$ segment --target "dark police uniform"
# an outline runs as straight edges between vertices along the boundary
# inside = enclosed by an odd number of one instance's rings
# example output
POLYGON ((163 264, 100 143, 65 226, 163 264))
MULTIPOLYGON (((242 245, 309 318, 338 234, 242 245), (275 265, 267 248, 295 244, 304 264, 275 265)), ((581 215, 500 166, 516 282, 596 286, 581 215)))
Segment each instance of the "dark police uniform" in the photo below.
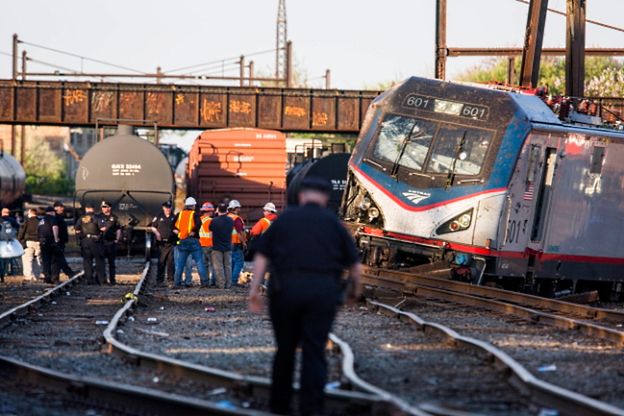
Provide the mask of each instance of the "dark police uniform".
MULTIPOLYGON (((103 232, 103 251, 105 260, 108 262, 109 274, 109 284, 115 284, 116 270, 115 262, 116 256, 116 243, 115 243, 117 231, 121 228, 117 216, 111 213, 110 215, 98 214, 100 228, 106 228, 103 232)), ((102 275, 102 280, 105 281, 104 275, 102 275)))
POLYGON ((173 213, 168 217, 163 213, 153 218, 151 226, 157 229, 161 236, 161 241, 157 241, 157 246, 159 250, 159 256, 157 272, 157 284, 162 284, 165 280, 165 271, 169 280, 173 283, 174 271, 174 252, 176 240, 176 235, 172 232, 174 223, 176 217, 173 213))
POLYGON ((59 281, 59 275, 60 267, 58 247, 54 237, 53 228, 56 224, 56 220, 55 216, 45 214, 41 219, 38 226, 38 236, 40 244, 42 260, 42 266, 44 277, 44 282, 49 283, 55 283, 59 281))
POLYGON ((58 224, 59 229, 58 233, 59 237, 58 250, 59 266, 61 271, 67 275, 68 277, 72 277, 74 273, 68 264, 64 253, 65 247, 69 240, 68 233, 68 228, 65 219, 64 215, 55 214, 56 222, 57 226, 58 224))
POLYGON ((323 391, 327 378, 327 371, 324 350, 337 308, 342 298, 340 279, 343 270, 350 267, 358 261, 358 254, 353 240, 333 212, 314 204, 307 204, 301 207, 289 208, 275 221, 258 242, 256 250, 268 259, 271 273, 269 284, 269 310, 275 334, 277 349, 273 365, 273 379, 271 395, 271 411, 288 415, 292 391, 293 375, 296 347, 301 344, 303 353, 300 402, 301 414, 309 414, 322 412, 323 391))
POLYGON ((79 239, 81 250, 81 254, 83 258, 83 266, 87 284, 101 284, 101 278, 103 281, 105 274, 105 268, 103 254, 102 233, 100 229, 99 218, 95 213, 86 213, 77 220, 75 227, 76 235, 79 239), (93 262, 95 259, 96 275, 93 274, 93 262))

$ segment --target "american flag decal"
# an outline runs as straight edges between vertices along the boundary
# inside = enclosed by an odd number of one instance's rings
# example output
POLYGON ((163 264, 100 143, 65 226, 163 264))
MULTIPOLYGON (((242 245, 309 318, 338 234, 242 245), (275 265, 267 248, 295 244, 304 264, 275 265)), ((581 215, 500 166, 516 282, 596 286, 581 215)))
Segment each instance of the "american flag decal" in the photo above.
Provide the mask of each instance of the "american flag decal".
POLYGON ((533 199, 534 193, 534 184, 530 183, 532 184, 529 184, 526 190, 523 195, 523 200, 527 201, 531 201, 533 199))

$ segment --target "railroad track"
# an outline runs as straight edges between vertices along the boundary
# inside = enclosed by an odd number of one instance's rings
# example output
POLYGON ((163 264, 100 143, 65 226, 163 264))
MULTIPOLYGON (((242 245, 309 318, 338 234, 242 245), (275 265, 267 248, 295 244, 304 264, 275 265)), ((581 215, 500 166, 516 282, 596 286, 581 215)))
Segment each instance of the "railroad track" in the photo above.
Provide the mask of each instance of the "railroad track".
MULTIPOLYGON (((145 277, 138 283, 134 293, 138 298, 129 301, 113 318, 104 333, 108 350, 147 369, 157 369, 162 372, 176 374, 186 379, 219 385, 219 389, 214 390, 216 398, 222 399, 224 395, 229 402, 238 407, 246 406, 266 408, 270 392, 270 380, 266 375, 267 368, 248 359, 237 367, 246 367, 246 373, 255 372, 251 375, 228 369, 232 364, 222 355, 220 359, 211 359, 210 355, 219 355, 219 351, 227 350, 240 351, 235 354, 245 354, 245 341, 240 338, 235 338, 236 347, 230 344, 226 347, 210 347, 208 341, 203 346, 206 352, 195 357, 177 358, 170 351, 185 349, 192 350, 197 348, 185 334, 190 334, 182 321, 175 321, 163 330, 146 330, 148 319, 159 320, 161 315, 170 314, 162 318, 171 320, 171 313, 175 316, 192 316, 198 313, 206 314, 202 305, 197 305, 197 301, 192 301, 184 308, 174 309, 176 304, 184 303, 183 296, 190 293, 193 297, 193 289, 185 289, 183 294, 166 295, 171 299, 168 303, 162 295, 158 301, 147 301, 147 311, 141 310, 135 311, 139 301, 140 293, 145 290, 148 281, 145 277), (137 346, 137 331, 155 342, 150 344, 149 351, 142 350, 145 346, 137 346), (175 339, 169 340, 164 352, 155 341, 170 336, 175 339), (201 364, 207 362, 218 367, 201 364), (177 340, 174 331, 179 333, 177 340)), ((325 403, 327 414, 341 415, 346 414, 374 415, 391 414, 398 411, 394 403, 374 394, 344 390, 337 388, 327 388, 325 403)), ((215 317, 218 332, 214 335, 224 339, 235 337, 227 331, 223 321, 240 319, 236 315, 241 308, 246 315, 246 293, 241 291, 242 305, 230 299, 223 302, 227 316, 215 317)), ((209 331, 210 322, 202 322, 197 324, 204 331, 209 331)), ((203 298, 209 296, 204 289, 199 289, 203 298)), ((264 348, 256 346, 248 347, 250 351, 264 348)), ((299 390, 295 385, 295 397, 299 390)), ((246 332, 254 329, 246 327, 246 332)), ((268 341, 272 343, 272 338, 268 337, 268 341)), ((233 298, 238 296, 224 295, 233 298)))
MULTIPOLYGON (((102 329, 120 307, 120 298, 134 287, 130 282, 113 286, 87 286, 83 284, 81 274, 31 300, 0 315, 0 371, 6 378, 26 385, 24 389, 32 394, 48 390, 55 399, 59 394, 66 406, 123 414, 262 414, 262 412, 221 406, 202 397, 204 393, 219 386, 202 384, 154 371, 147 371, 134 363, 124 361, 101 351, 102 329)), ((149 274, 149 262, 143 269, 141 281, 149 274)))
POLYGON ((624 331, 620 329, 624 321, 624 312, 550 299, 484 286, 479 286, 421 274, 374 268, 365 266, 363 274, 363 283, 382 288, 396 290, 406 294, 422 296, 479 307, 500 313, 512 315, 564 329, 574 330, 591 336, 605 339, 624 347, 624 331))
MULTIPOLYGON (((545 378, 557 380, 556 371, 560 371, 559 381, 566 376, 571 379, 559 384, 574 386, 583 378, 598 373, 599 384, 606 385, 602 390, 614 387, 615 392, 607 394, 599 392, 598 386, 591 386, 591 377, 583 388, 594 397, 619 395, 616 388, 619 373, 621 349, 613 345, 613 341, 619 345, 619 337, 606 336, 611 345, 593 347, 598 341, 587 341, 587 346, 576 338, 578 331, 553 330, 548 332, 542 325, 559 322, 547 316, 544 320, 542 314, 555 316, 574 321, 592 318, 611 324, 618 322, 619 314, 613 311, 530 296, 526 298, 520 294, 489 288, 476 287, 456 282, 448 282, 451 289, 441 289, 447 280, 417 276, 406 273, 365 268, 364 280, 367 284, 376 286, 378 294, 388 297, 394 296, 393 303, 401 308, 372 301, 370 305, 374 308, 379 308, 401 319, 413 321, 426 333, 431 329, 442 333, 457 346, 471 349, 482 348, 481 355, 493 357, 494 362, 503 366, 514 375, 511 380, 513 385, 520 386, 537 398, 540 405, 559 409, 563 414, 624 414, 624 410, 556 386, 541 379, 545 378), (536 337, 540 332, 544 340, 536 341, 553 343, 552 349, 559 350, 548 354, 539 353, 538 358, 557 358, 562 361, 561 369, 555 371, 556 367, 544 370, 554 372, 541 374, 539 379, 532 375, 530 371, 511 358, 510 354, 517 356, 519 351, 529 350, 527 339, 536 337), (405 310, 419 310, 434 321, 461 327, 473 335, 472 341, 461 336, 449 328, 443 329, 441 325, 429 322, 405 310), (490 315, 484 314, 483 308, 522 317, 522 323, 528 317, 528 326, 539 327, 532 333, 530 327, 509 328, 517 320, 504 319, 497 313, 490 315), (569 345, 579 350, 576 354, 563 353, 557 345, 569 345), (498 296, 515 303, 500 310, 502 301, 485 298, 498 296), (477 340, 473 336, 501 343, 502 350, 477 340), (424 296, 427 301, 412 301, 404 294, 424 296), (540 305, 539 313, 526 315, 526 309, 540 305), (432 305, 447 310, 443 313, 431 312, 432 305), (492 329, 488 320, 500 322, 500 328, 492 329), (451 306, 448 302, 464 304, 468 307, 451 306), (571 318, 560 315, 572 314, 583 318, 571 318), (510 332, 516 331, 521 335, 510 338, 510 332), (462 290, 473 293, 463 298, 462 290), (421 303, 420 309, 413 307, 412 303, 421 303), (571 366, 570 357, 576 361, 569 372, 571 366), (494 302, 496 307, 488 307, 490 301, 494 302), (604 382, 615 377, 612 383, 604 382), (563 341, 555 341, 563 335, 563 341), (515 306, 521 307, 519 314, 515 306), (501 330, 503 335, 494 333, 501 330), (549 309, 548 313, 544 312, 545 307, 549 309)), ((524 365, 534 366, 535 353, 530 360, 522 356, 524 365)), ((580 326, 557 325, 564 329, 580 329, 580 326)), ((594 339, 590 336, 586 340, 594 339)))

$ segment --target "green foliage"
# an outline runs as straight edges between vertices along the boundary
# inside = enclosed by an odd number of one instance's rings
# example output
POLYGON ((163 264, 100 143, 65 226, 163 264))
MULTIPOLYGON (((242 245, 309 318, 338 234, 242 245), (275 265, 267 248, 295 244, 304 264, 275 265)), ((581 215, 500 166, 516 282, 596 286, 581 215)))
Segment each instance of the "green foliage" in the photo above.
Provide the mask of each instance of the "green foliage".
POLYGON ((64 161, 55 154, 50 148, 49 143, 44 140, 39 139, 31 141, 32 145, 28 146, 24 162, 24 167, 26 174, 26 188, 28 193, 34 194, 57 195, 63 195, 68 196, 72 194, 74 184, 72 179, 68 177, 64 161))
MULTIPOLYGON (((585 64, 585 96, 606 96, 619 97, 624 96, 624 64, 619 60, 609 57, 587 57, 585 64)), ((503 58, 490 60, 483 64, 469 69, 456 78, 460 81, 486 83, 495 82, 504 84, 507 80, 508 60, 503 58)), ((548 86, 550 95, 562 95, 565 91, 565 58, 543 57, 540 67, 540 77, 539 84, 548 86)), ((520 59, 515 59, 515 71, 518 78, 520 71, 520 59)))

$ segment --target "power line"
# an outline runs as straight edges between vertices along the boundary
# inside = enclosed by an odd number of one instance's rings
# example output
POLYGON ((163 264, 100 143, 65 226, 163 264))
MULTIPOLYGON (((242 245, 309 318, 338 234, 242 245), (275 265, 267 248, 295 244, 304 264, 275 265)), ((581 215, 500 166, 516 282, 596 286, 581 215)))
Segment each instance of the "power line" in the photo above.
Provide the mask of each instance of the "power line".
POLYGON ((119 65, 104 61, 65 51, 41 45, 36 44, 22 40, 20 43, 42 49, 48 50, 57 53, 62 54, 97 63, 109 66, 134 72, 141 74, 146 74, 146 72, 124 66, 119 65))
MULTIPOLYGON (((597 21, 589 19, 586 19, 586 22, 589 23, 606 28, 617 31, 622 32, 624 32, 624 28, 622 28, 597 21)), ((559 10, 548 8, 547 10, 553 13, 561 15, 566 16, 566 13, 562 12, 559 10)), ((520 3, 526 4, 530 4, 530 2, 526 0, 514 0, 520 3)))
MULTIPOLYGON (((61 66, 43 61, 32 58, 28 56, 26 57, 27 61, 36 63, 54 68, 72 72, 74 73, 78 73, 80 72, 73 69, 61 66)), ((14 56, 12 54, 2 51, 0 51, 0 55, 5 55, 10 57, 14 56)))
MULTIPOLYGON (((202 67, 207 66, 211 66, 216 64, 220 64, 222 62, 232 60, 238 60, 241 56, 234 56, 228 58, 220 59, 198 64, 182 67, 167 70, 166 73, 176 72, 184 70, 202 67)), ((265 50, 261 51, 244 54, 242 56, 248 57, 260 55, 262 54, 271 53, 275 51, 275 49, 265 50)))

